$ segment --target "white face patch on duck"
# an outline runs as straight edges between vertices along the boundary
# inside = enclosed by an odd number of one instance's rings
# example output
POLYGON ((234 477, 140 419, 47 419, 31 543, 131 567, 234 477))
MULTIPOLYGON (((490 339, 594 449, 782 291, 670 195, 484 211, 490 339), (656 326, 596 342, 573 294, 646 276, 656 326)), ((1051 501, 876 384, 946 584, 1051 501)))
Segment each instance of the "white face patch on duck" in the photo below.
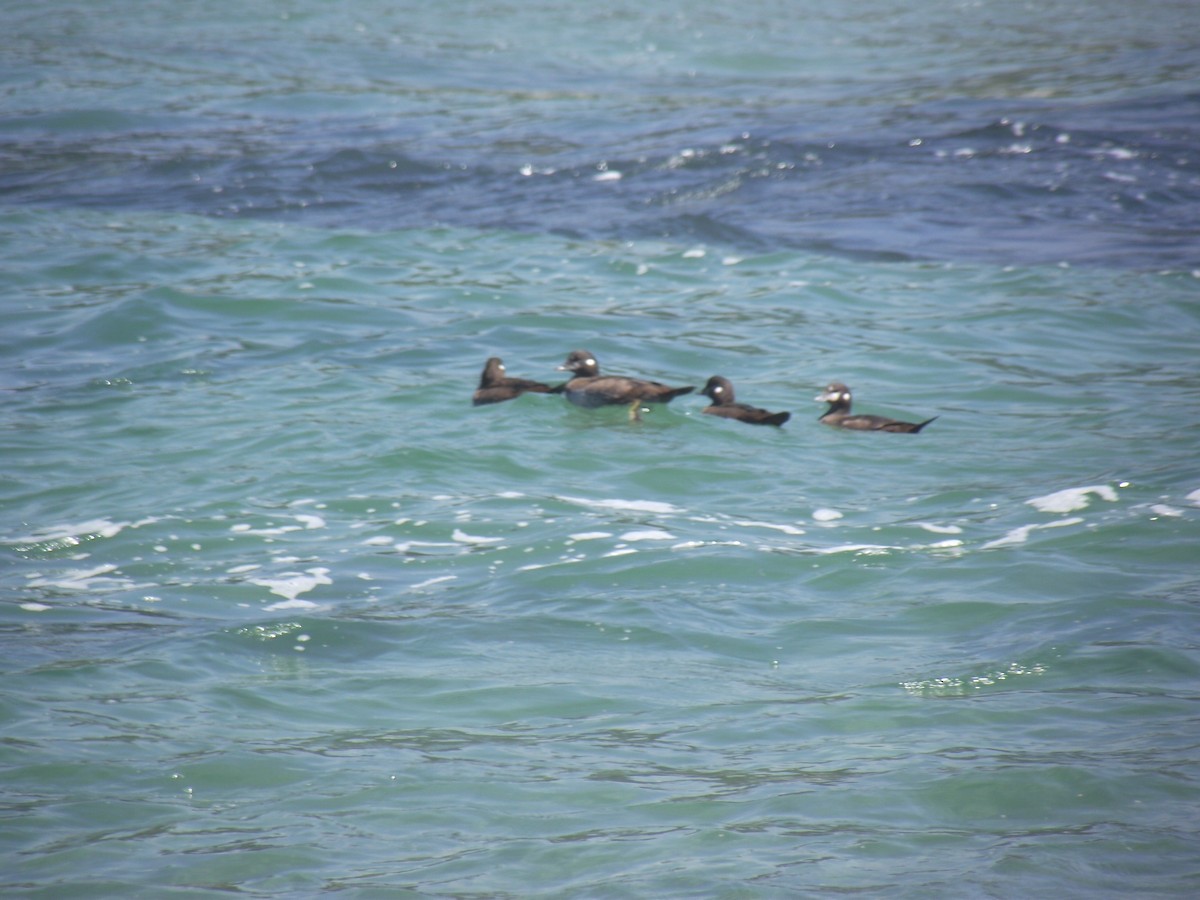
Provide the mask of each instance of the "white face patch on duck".
POLYGON ((714 393, 724 393, 724 388, 719 385, 715 385, 712 389, 714 393))
POLYGON ((597 361, 593 358, 589 358, 585 361, 585 365, 589 367, 593 367, 597 365, 597 361))

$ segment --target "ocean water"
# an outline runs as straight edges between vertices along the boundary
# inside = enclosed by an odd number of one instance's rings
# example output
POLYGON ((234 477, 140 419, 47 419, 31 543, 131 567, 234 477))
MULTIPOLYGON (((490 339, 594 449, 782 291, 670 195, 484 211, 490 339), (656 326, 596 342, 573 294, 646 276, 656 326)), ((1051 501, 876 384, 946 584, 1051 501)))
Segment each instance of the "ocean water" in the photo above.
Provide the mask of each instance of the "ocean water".
POLYGON ((1185 2, 934 3, 476 3, 52 3, 8 9, 0 56, 0 425, 0 894, 17 897, 1193 897, 1200 891, 1200 207, 1200 8, 1185 2), (511 374, 555 383, 567 352, 587 347, 607 370, 697 386, 722 373, 748 403, 793 412, 784 428, 757 428, 701 415, 706 399, 688 395, 631 420, 624 409, 579 410, 553 394, 476 408, 469 401, 486 357, 503 356, 511 374), (934 422, 919 435, 843 433, 818 424, 814 394, 835 378, 853 386, 858 410, 934 422))

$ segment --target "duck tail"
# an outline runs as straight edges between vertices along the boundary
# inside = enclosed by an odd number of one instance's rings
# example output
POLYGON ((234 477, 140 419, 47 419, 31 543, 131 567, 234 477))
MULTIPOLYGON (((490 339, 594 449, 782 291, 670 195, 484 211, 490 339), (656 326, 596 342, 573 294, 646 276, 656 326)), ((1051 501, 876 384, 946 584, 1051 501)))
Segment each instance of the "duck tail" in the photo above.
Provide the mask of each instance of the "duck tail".
POLYGON ((924 427, 928 425, 940 416, 935 416, 918 424, 912 429, 912 433, 916 433, 921 431, 924 427))

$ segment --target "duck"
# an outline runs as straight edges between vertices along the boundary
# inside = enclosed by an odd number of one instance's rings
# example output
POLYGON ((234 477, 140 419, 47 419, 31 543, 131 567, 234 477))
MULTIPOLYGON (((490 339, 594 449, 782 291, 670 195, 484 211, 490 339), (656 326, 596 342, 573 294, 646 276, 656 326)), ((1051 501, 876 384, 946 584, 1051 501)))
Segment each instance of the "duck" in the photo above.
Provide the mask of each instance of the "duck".
POLYGON ((670 387, 658 382, 623 376, 601 375, 599 365, 594 354, 586 350, 574 350, 568 355, 564 364, 558 367, 558 371, 570 371, 573 377, 553 390, 557 393, 563 393, 569 401, 581 407, 592 408, 609 405, 624 405, 629 407, 631 419, 640 418, 640 405, 644 403, 666 403, 677 397, 694 391, 694 386, 670 387))
POLYGON ((539 393, 550 393, 553 387, 539 382, 506 376, 506 369, 500 357, 490 357, 486 362, 481 374, 480 383, 473 396, 473 405, 477 406, 508 401, 526 392, 539 393))
POLYGON ((827 411, 818 418, 822 424, 845 429, 868 431, 881 431, 897 433, 917 433, 939 416, 935 416, 920 423, 907 422, 876 415, 851 415, 852 395, 850 389, 842 382, 833 382, 826 386, 823 392, 814 397, 815 401, 829 403, 827 411))
POLYGON ((736 402, 734 389, 732 384, 727 378, 718 375, 710 377, 700 394, 712 399, 712 404, 701 411, 705 414, 732 419, 750 424, 781 426, 790 419, 790 412, 772 413, 766 410, 743 403, 736 402))

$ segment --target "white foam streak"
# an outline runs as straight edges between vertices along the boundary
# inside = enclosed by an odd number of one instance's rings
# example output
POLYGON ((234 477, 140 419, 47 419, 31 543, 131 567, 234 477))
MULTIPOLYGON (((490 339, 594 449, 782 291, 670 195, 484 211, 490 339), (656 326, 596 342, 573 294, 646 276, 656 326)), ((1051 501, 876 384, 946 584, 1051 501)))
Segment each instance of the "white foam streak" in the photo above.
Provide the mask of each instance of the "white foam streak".
POLYGON ((114 537, 126 527, 130 526, 130 522, 114 522, 106 518, 98 518, 75 524, 56 525, 36 530, 32 534, 3 539, 4 543, 14 545, 57 543, 63 546, 76 546, 84 539, 95 537, 109 538, 114 537))
POLYGON ((458 576, 450 575, 431 578, 413 585, 408 589, 411 591, 419 591, 440 583, 456 580, 458 576))
POLYGON ((318 586, 332 584, 332 580, 327 577, 329 569, 321 567, 315 567, 302 572, 289 572, 276 579, 250 579, 250 583, 265 587, 273 594, 285 598, 286 603, 277 603, 266 607, 267 610, 273 610, 291 608, 309 608, 318 605, 307 601, 297 602, 298 595, 314 590, 318 586))
POLYGON ((470 535, 456 528, 452 535, 453 541, 474 545, 488 545, 502 542, 503 538, 498 538, 470 535))
POLYGON ((1032 524, 1019 527, 1011 530, 1003 537, 983 544, 981 549, 991 549, 1025 543, 1032 532, 1037 530, 1061 527, 1082 523, 1083 519, 1079 517, 1072 517, 1058 521, 1041 524, 1032 524))
POLYGON ((641 500, 626 500, 616 499, 594 500, 560 495, 559 500, 577 505, 599 509, 666 514, 681 513, 681 509, 665 502, 641 500))
POLYGON ((626 532, 620 536, 620 540, 633 542, 651 540, 674 540, 675 536, 670 533, 663 530, 655 529, 646 529, 646 530, 626 532))
POLYGON ((563 565, 578 563, 583 561, 583 557, 574 557, 559 560, 554 562, 529 564, 517 568, 516 571, 521 572, 531 571, 563 565))
POLYGON ((77 591, 90 590, 102 585, 123 584, 120 580, 106 577, 117 570, 117 566, 110 564, 105 564, 88 569, 67 570, 54 578, 35 578, 28 583, 30 587, 44 588, 49 587, 77 591))
POLYGON ((292 532, 303 530, 302 526, 296 525, 281 526, 255 529, 249 523, 241 523, 230 526, 230 531, 235 533, 269 537, 282 535, 292 532))
POLYGON ((1064 489, 1047 495, 1029 499, 1026 503, 1043 512, 1054 513, 1064 513, 1086 508, 1090 504, 1089 495, 1094 493, 1106 501, 1115 502, 1119 499, 1116 492, 1110 485, 1092 485, 1081 487, 1064 489))
POLYGON ((943 526, 930 523, 917 523, 919 527, 927 531, 937 534, 958 534, 962 533, 962 528, 958 526, 954 525, 943 526))
POLYGON ((319 604, 311 601, 300 599, 291 599, 277 602, 263 608, 267 611, 274 611, 290 609, 314 609, 319 608, 319 604))
POLYGON ((850 552, 860 553, 866 555, 885 555, 901 548, 883 545, 863 544, 847 544, 835 547, 823 548, 817 548, 814 552, 824 555, 839 553, 850 552))
POLYGON ((796 536, 805 534, 804 530, 791 525, 749 520, 737 521, 735 524, 746 527, 764 528, 779 531, 783 533, 796 536))
POLYGON ((570 542, 585 541, 608 538, 612 537, 612 534, 608 532, 597 531, 595 532, 584 532, 572 534, 568 536, 570 542))
POLYGON ((411 552, 416 548, 454 548, 460 552, 463 552, 459 543, 416 541, 408 541, 406 542, 398 542, 393 545, 393 549, 400 553, 407 553, 411 552))

